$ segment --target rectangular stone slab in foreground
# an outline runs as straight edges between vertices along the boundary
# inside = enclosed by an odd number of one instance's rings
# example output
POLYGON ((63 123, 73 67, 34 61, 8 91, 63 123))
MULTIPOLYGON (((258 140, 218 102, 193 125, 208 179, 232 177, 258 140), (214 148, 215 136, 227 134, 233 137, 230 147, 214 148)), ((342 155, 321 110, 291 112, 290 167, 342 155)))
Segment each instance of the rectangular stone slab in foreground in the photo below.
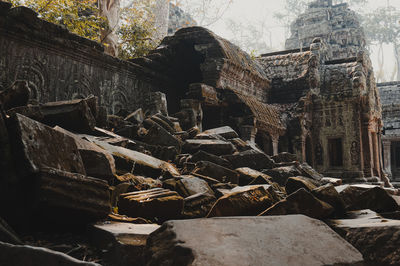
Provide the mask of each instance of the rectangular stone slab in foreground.
POLYGON ((282 265, 289 266, 306 265, 310 266, 325 265, 361 265, 363 261, 362 255, 358 251, 322 222, 302 215, 290 215, 286 216, 256 217, 238 217, 169 221, 164 223, 161 228, 151 234, 147 241, 146 257, 149 265, 211 265, 216 266, 227 265, 282 265))

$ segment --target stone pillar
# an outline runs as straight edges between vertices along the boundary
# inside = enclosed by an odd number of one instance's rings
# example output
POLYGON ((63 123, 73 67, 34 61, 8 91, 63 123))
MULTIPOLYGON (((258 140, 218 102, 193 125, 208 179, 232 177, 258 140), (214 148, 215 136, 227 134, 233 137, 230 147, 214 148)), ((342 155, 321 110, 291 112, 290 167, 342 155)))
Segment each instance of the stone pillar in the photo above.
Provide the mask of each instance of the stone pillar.
POLYGON ((276 155, 278 155, 279 151, 278 152, 279 138, 279 134, 278 136, 274 135, 270 137, 272 138, 273 153, 274 157, 276 155))
POLYGON ((390 179, 392 177, 391 164, 391 141, 389 140, 383 140, 383 153, 384 169, 385 173, 389 176, 390 179))
POLYGON ((245 141, 249 141, 254 143, 255 141, 255 137, 257 133, 257 129, 255 126, 249 125, 243 125, 239 127, 241 139, 242 139, 245 141))

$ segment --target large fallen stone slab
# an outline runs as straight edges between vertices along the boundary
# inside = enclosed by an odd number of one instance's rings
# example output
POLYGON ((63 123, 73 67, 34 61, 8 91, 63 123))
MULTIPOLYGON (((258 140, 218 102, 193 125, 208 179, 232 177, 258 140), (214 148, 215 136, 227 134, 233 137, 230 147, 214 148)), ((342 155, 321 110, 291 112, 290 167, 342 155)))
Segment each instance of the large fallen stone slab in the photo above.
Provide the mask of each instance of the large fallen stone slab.
POLYGON ((168 190, 168 189, 158 188, 154 189, 121 194, 118 203, 118 209, 119 213, 132 217, 139 217, 153 220, 162 221, 173 219, 180 218, 183 210, 183 198, 177 192, 168 190))
POLYGON ((368 265, 399 265, 400 259, 399 247, 400 243, 400 221, 382 218, 380 215, 370 210, 351 211, 346 219, 334 220, 329 220, 329 225, 344 238, 362 253, 368 265))
POLYGON ((100 266, 99 264, 90 262, 81 261, 67 255, 63 253, 51 250, 46 248, 36 247, 25 245, 14 245, 6 243, 0 242, 0 265, 15 266, 19 265, 30 266, 42 266, 46 265, 59 266, 100 266))
POLYGON ((315 197, 309 192, 302 188, 285 198, 258 215, 263 216, 279 215, 298 214, 302 214, 308 216, 312 218, 321 219, 328 218, 334 211, 333 207, 327 203, 320 200, 315 197))
POLYGON ((40 217, 44 219, 57 220, 61 222, 78 223, 76 224, 91 222, 105 218, 111 211, 109 187, 106 181, 74 173, 70 173, 50 168, 42 168, 35 177, 30 197, 27 198, 26 206, 31 206, 32 212, 36 219, 40 217))
POLYGON ((221 140, 199 139, 189 139, 187 140, 186 140, 183 146, 183 153, 186 153, 193 154, 201 150, 218 156, 223 155, 231 154, 235 152, 235 147, 229 142, 221 140))
POLYGON ((237 133, 230 127, 229 126, 225 126, 223 127, 222 127, 211 129, 204 131, 196 136, 197 139, 207 139, 211 138, 212 135, 218 135, 226 139, 232 139, 237 138, 239 137, 237 133))
POLYGON ((269 169, 275 167, 275 164, 273 160, 266 154, 262 152, 257 150, 253 149, 249 150, 238 153, 231 155, 224 156, 224 158, 228 160, 232 164, 234 168, 248 167, 256 170, 269 169))
POLYGON ((68 130, 81 133, 88 133, 93 132, 96 125, 96 121, 95 116, 92 111, 87 100, 85 99, 78 99, 76 100, 62 101, 45 103, 41 107, 41 112, 44 116, 42 122, 48 125, 53 126, 59 126, 68 130))
POLYGON ((149 235, 160 227, 158 224, 137 224, 113 222, 108 222, 106 223, 100 223, 93 225, 90 229, 90 234, 91 242, 98 248, 106 251, 105 256, 110 265, 120 266, 127 265, 144 265, 143 256, 144 249, 149 235))
POLYGON ((231 192, 220 198, 216 202, 207 216, 208 217, 235 216, 252 216, 256 215, 265 210, 280 200, 280 199, 275 193, 271 186, 264 185, 259 185, 257 186, 237 187, 231 190, 231 192))
POLYGON ((37 173, 40 168, 47 167, 58 169, 68 172, 77 173, 85 175, 86 173, 80 154, 73 138, 67 135, 38 122, 18 114, 15 114, 10 120, 8 124, 9 134, 13 136, 11 139, 14 156, 14 160, 18 163, 18 173, 23 176, 33 173, 37 173))
POLYGON ((133 169, 133 174, 147 176, 157 178, 161 176, 165 172, 166 172, 173 176, 178 176, 180 175, 177 169, 171 164, 140 152, 135 151, 131 150, 121 147, 112 145, 106 142, 98 140, 96 137, 86 136, 89 140, 105 150, 112 154, 114 158, 116 163, 117 173, 120 174, 130 173, 133 169))
POLYGON ((151 234, 147 241, 146 256, 148 265, 178 265, 182 266, 191 265, 195 266, 204 265, 222 266, 235 265, 258 265, 271 266, 280 265, 291 266, 304 265, 313 266, 322 265, 360 265, 363 261, 362 255, 358 251, 322 222, 300 215, 293 215, 289 216, 259 217, 239 217, 170 221, 163 224, 161 228, 151 234))
POLYGON ((238 173, 234 171, 219 165, 215 164, 211 162, 203 161, 201 161, 196 163, 195 168, 193 171, 194 174, 199 174, 201 175, 210 177, 224 183, 228 183, 228 182, 236 184, 238 183, 238 173))

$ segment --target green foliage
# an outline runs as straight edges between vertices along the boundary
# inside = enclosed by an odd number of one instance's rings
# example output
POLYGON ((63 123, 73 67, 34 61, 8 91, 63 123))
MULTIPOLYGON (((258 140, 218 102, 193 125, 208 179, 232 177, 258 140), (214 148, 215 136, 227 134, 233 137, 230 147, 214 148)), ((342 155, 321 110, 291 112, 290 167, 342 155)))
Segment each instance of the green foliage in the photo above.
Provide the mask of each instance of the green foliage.
POLYGON ((19 6, 23 5, 32 9, 38 13, 40 18, 53 23, 64 25, 72 32, 93 40, 99 40, 99 32, 101 28, 105 27, 106 21, 103 17, 99 16, 96 4, 97 0, 81 0, 77 1, 71 0, 59 0, 55 1, 49 0, 9 0, 15 6, 19 6))
POLYGON ((155 18, 153 10, 155 6, 155 0, 140 0, 127 7, 121 9, 121 21, 120 26, 117 32, 120 42, 119 53, 119 57, 125 59, 129 59, 143 56, 156 47, 160 40, 154 39, 154 33, 156 30, 154 24, 155 18))
MULTIPOLYGON (((7 0, 15 6, 26 6, 32 9, 38 13, 40 18, 53 23, 63 25, 72 32, 79 35, 96 41, 103 42, 100 37, 100 31, 106 29, 108 24, 106 18, 100 15, 97 4, 97 0, 7 0)), ((156 47, 158 40, 153 40, 154 24, 154 16, 152 12, 152 8, 155 0, 137 0, 129 7, 121 8, 120 26, 117 32, 119 40, 119 57, 123 59, 128 59, 145 55, 151 50, 156 47)))

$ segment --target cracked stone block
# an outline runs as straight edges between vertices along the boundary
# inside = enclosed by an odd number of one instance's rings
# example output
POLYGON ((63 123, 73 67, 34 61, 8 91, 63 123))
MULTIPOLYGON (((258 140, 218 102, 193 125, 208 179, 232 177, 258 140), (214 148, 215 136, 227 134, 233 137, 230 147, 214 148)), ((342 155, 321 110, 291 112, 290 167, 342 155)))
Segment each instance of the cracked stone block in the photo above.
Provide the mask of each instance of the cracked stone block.
POLYGON ((152 233, 147 240, 146 254, 147 266, 160 265, 170 266, 175 265, 186 266, 213 265, 217 266, 228 265, 263 265, 267 266, 280 265, 292 266, 303 265, 321 266, 326 265, 361 265, 364 261, 361 253, 343 239, 323 222, 300 215, 293 215, 289 216, 257 217, 240 217, 218 218, 171 221, 164 223, 161 228, 152 233))
POLYGON ((44 117, 42 121, 44 123, 51 126, 59 126, 68 130, 82 133, 86 133, 93 132, 96 125, 96 119, 89 106, 89 102, 85 99, 79 99, 77 100, 63 101, 46 103, 41 106, 41 111, 44 117))
POLYGON ((154 224, 137 224, 113 222, 106 222, 93 225, 90 229, 90 234, 91 242, 98 248, 106 251, 106 260, 112 262, 112 265, 118 266, 129 265, 144 265, 143 256, 144 249, 146 246, 148 236, 161 226, 154 224))
POLYGON ((19 114, 15 114, 10 120, 8 124, 9 134, 13 136, 12 140, 12 147, 14 155, 14 159, 18 164, 18 172, 24 176, 33 173, 37 173, 42 167, 49 167, 73 173, 77 173, 85 175, 86 173, 80 154, 73 138, 67 135, 38 122, 23 116, 19 114))

